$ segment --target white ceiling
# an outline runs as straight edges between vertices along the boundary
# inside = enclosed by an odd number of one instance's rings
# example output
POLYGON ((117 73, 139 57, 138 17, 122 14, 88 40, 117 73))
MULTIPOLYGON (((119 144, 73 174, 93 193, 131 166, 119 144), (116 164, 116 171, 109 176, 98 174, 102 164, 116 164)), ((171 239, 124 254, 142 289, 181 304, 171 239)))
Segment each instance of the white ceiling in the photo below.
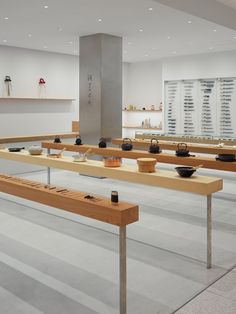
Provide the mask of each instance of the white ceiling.
MULTIPOLYGON (((150 0, 20 0, 0 0, 0 44, 5 45, 71 54, 79 54, 79 37, 95 33, 108 33, 123 37, 123 53, 124 61, 131 62, 150 60, 172 56, 230 50, 236 50, 236 31, 171 8, 150 0), (43 7, 48 4, 47 10, 43 7), (101 18, 101 23, 97 20, 101 18)), ((222 2, 230 2, 230 0, 216 0, 222 2)))
POLYGON ((215 0, 218 2, 222 3, 227 6, 232 7, 230 8, 236 9, 236 0, 215 0))

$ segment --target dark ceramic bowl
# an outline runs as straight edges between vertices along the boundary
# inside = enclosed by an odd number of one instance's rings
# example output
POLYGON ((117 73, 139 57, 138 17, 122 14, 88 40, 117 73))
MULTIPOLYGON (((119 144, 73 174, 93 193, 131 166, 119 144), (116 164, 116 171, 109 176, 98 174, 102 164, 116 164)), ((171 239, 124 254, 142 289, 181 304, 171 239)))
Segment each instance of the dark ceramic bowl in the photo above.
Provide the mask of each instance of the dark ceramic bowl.
POLYGON ((189 167, 187 166, 180 166, 175 168, 178 173, 181 177, 191 177, 192 175, 196 170, 196 169, 190 166, 189 167))

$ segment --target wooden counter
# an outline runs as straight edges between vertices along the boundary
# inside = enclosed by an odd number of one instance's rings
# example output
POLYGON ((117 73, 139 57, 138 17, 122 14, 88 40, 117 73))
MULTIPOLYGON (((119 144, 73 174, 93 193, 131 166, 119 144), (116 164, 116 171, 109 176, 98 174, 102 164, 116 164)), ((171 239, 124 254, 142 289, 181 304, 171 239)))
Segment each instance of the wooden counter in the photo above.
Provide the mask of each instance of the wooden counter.
POLYGON ((52 168, 56 168, 95 176, 106 177, 136 183, 162 187, 163 188, 171 189, 205 195, 209 195, 222 189, 223 183, 222 179, 210 177, 195 175, 190 178, 182 178, 174 171, 168 171, 158 170, 154 173, 141 173, 137 171, 137 167, 135 167, 124 165, 118 168, 112 168, 104 167, 102 162, 90 160, 86 162, 73 162, 72 157, 64 157, 56 159, 47 157, 46 155, 34 156, 28 154, 28 152, 11 153, 6 150, 0 150, 0 158, 43 166, 52 168))
POLYGON ((131 159, 144 158, 148 157, 155 158, 157 162, 173 164, 178 165, 183 165, 194 166, 203 165, 203 168, 215 169, 218 170, 236 172, 236 162, 224 162, 216 160, 212 157, 197 156, 193 157, 178 157, 173 154, 162 153, 160 154, 152 154, 147 151, 136 150, 128 151, 123 151, 119 148, 110 147, 108 148, 99 148, 93 145, 76 145, 68 143, 64 143, 59 144, 50 142, 43 142, 42 145, 43 148, 54 149, 60 150, 65 147, 68 151, 79 152, 84 152, 91 148, 92 153, 103 156, 114 156, 118 157, 131 159))
MULTIPOLYGON (((236 147, 225 145, 222 147, 217 147, 216 145, 208 144, 187 143, 188 148, 186 148, 192 152, 211 154, 236 154, 236 147)), ((169 150, 176 151, 178 143, 182 143, 175 141, 175 142, 159 140, 158 146, 159 145, 160 146, 162 150, 169 150)), ((132 141, 134 148, 140 149, 139 148, 148 150, 148 149, 150 145, 150 140, 132 139, 132 141)), ((117 138, 112 140, 112 144, 116 145, 120 145, 123 143, 123 139, 119 138, 117 138)))
POLYGON ((36 135, 24 136, 4 137, 0 137, 0 144, 16 143, 23 142, 29 142, 46 140, 53 139, 57 136, 58 136, 62 139, 69 138, 75 138, 80 134, 77 132, 70 132, 66 133, 58 133, 52 134, 36 135))

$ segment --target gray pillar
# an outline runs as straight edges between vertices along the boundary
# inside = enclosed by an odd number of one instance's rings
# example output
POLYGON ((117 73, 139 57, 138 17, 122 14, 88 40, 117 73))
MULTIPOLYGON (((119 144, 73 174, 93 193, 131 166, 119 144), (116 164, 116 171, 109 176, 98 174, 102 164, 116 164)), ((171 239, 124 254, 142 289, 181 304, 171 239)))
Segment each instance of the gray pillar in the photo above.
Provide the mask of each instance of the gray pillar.
POLYGON ((92 35, 80 37, 80 107, 79 111, 80 131, 83 143, 90 144, 97 144, 100 137, 110 138, 122 136, 122 38, 105 34, 95 34, 92 35))

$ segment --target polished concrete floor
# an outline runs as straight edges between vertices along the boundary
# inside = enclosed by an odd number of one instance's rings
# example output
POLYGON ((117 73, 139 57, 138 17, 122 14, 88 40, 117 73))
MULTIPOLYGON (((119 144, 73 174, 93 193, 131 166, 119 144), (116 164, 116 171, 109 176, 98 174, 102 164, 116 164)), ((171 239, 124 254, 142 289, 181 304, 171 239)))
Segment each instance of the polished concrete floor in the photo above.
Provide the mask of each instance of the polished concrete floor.
MULTIPOLYGON (((206 198, 197 195, 118 181, 81 176, 75 173, 56 171, 52 173, 52 183, 62 186, 71 187, 87 192, 110 196, 111 190, 118 190, 120 198, 140 205, 140 221, 128 227, 128 314, 160 314, 172 313, 180 308, 187 302, 229 271, 236 263, 236 214, 235 175, 219 172, 218 176, 224 177, 224 190, 213 197, 213 218, 214 222, 213 239, 213 269, 206 270, 206 198)), ((118 228, 35 203, 0 193, 0 314, 36 314, 40 313, 51 314, 85 314, 90 313, 109 314, 118 313, 119 298, 118 281, 119 277, 118 242, 118 228)), ((22 176, 44 182, 47 176, 43 171, 22 176)), ((201 174, 216 175, 213 171, 199 170, 201 174)), ((181 314, 193 313, 183 308, 181 314)))

